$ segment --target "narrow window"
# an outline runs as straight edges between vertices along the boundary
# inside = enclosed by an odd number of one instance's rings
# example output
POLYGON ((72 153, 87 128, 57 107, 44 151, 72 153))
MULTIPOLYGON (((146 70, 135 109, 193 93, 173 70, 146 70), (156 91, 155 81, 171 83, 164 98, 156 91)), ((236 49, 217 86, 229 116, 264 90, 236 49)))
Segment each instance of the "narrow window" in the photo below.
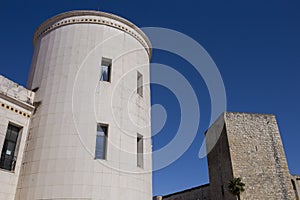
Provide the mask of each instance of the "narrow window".
POLYGON ((221 185, 221 190, 223 198, 224 196, 224 187, 225 186, 221 185))
POLYGON ((107 143, 108 134, 107 133, 108 129, 108 125, 98 124, 97 125, 96 142, 95 155, 95 159, 102 159, 102 160, 106 159, 107 143))
POLYGON ((137 136, 137 166, 142 168, 143 166, 143 136, 139 134, 137 136))
POLYGON ((18 150, 20 141, 19 140, 19 134, 21 129, 18 127, 9 124, 7 130, 5 139, 2 150, 0 162, 0 168, 3 169, 11 171, 14 171, 17 158, 18 150))
POLYGON ((143 75, 139 72, 137 72, 137 92, 142 98, 143 96, 143 75))
POLYGON ((100 81, 104 81, 108 82, 112 81, 110 80, 111 78, 111 72, 112 60, 107 58, 102 58, 101 64, 101 68, 100 81))
POLYGON ((293 179, 291 180, 294 192, 295 192, 296 200, 299 200, 299 196, 298 195, 295 181, 293 179))
POLYGON ((293 180, 291 180, 292 184, 294 190, 296 190, 296 188, 295 181, 293 180))

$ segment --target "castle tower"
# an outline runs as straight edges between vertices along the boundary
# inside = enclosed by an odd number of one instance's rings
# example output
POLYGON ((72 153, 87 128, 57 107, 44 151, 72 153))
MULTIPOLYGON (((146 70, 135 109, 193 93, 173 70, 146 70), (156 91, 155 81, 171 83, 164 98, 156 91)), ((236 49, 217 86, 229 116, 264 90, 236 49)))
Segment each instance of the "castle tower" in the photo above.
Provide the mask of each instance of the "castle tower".
POLYGON ((17 190, 16 199, 20 200, 49 199, 83 200, 100 199, 122 200, 126 199, 147 200, 152 199, 152 177, 150 112, 150 86, 144 84, 149 82, 149 60, 151 56, 151 47, 149 41, 142 31, 130 22, 122 18, 111 14, 95 11, 73 11, 58 15, 44 22, 36 31, 34 37, 34 54, 28 83, 28 87, 36 92, 35 101, 36 110, 31 123, 30 129, 17 190))
POLYGON ((261 199, 269 199, 288 200, 295 199, 295 195, 293 189, 285 155, 283 148, 277 123, 274 115, 249 114, 243 113, 224 113, 209 129, 206 134, 206 138, 208 153, 208 160, 210 180, 211 199, 218 200, 232 200, 236 199, 233 195, 228 192, 228 181, 234 177, 240 177, 245 184, 245 192, 242 193, 241 198, 246 200, 261 199))

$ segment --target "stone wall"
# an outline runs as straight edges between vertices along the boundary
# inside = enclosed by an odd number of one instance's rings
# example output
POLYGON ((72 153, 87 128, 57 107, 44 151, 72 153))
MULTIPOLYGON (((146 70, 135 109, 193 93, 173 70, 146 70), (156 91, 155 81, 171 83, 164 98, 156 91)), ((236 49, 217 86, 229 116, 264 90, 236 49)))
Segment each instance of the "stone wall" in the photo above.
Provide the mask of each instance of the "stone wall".
MULTIPOLYGON (((245 192, 241 194, 243 200, 264 199, 295 199, 286 159, 281 140, 276 120, 274 115, 251 114, 243 113, 226 113, 208 130, 207 134, 217 135, 220 130, 220 124, 224 124, 220 138, 216 145, 208 155, 208 160, 212 193, 212 199, 229 199, 226 193, 228 181, 233 177, 241 177, 243 182, 246 184, 245 188, 245 192), (224 195, 220 195, 220 185, 226 185, 224 195)), ((212 138, 208 137, 208 146, 212 138)))
POLYGON ((152 199, 155 200, 207 200, 211 199, 210 196, 209 188, 209 184, 205 185, 204 185, 189 189, 183 191, 168 195, 164 196, 157 196, 152 199))
POLYGON ((0 169, 0 199, 7 200, 14 200, 17 184, 19 178, 20 170, 22 166, 22 160, 24 156, 24 151, 26 144, 26 139, 28 135, 28 132, 30 120, 34 107, 31 105, 33 102, 34 93, 15 83, 7 79, 0 75, 0 156, 2 151, 4 142, 6 137, 7 129, 9 124, 20 128, 20 132, 18 137, 18 141, 19 145, 14 154, 16 162, 15 164, 15 168, 11 170, 0 169))
POLYGON ((300 200, 300 176, 292 175, 291 178, 293 189, 295 193, 296 199, 296 200, 300 200))
POLYGON ((233 173, 228 141, 225 124, 224 123, 224 116, 222 115, 206 133, 206 143, 208 155, 207 160, 208 158, 209 175, 210 179, 211 191, 211 197, 213 200, 218 199, 235 200, 236 198, 228 192, 227 187, 229 180, 233 178, 233 173))
POLYGON ((300 176, 290 176, 285 155, 276 119, 274 115, 253 114, 245 113, 223 113, 217 120, 206 132, 206 145, 208 156, 208 161, 210 184, 205 186, 200 190, 201 186, 192 190, 188 190, 165 196, 154 197, 154 200, 196 200, 201 199, 224 200, 236 200, 236 197, 228 192, 228 181, 234 177, 240 177, 245 184, 245 191, 241 195, 241 199, 246 200, 252 200, 256 199, 265 200, 300 200, 300 176), (199 195, 201 191, 204 196, 199 195))
POLYGON ((0 94, 2 97, 3 98, 10 98, 20 102, 32 105, 33 103, 34 96, 34 92, 28 90, 22 86, 0 75, 0 94))
POLYGON ((147 83, 150 79, 150 70, 149 66, 150 46, 145 47, 146 38, 136 26, 126 20, 111 14, 94 11, 72 11, 58 15, 44 22, 35 33, 35 49, 28 84, 31 89, 39 88, 36 93, 35 101, 41 103, 31 120, 30 136, 27 141, 28 147, 25 152, 24 164, 22 168, 15 200, 31 199, 67 199, 148 200, 152 199, 152 157, 150 112, 150 85, 143 85, 143 96, 136 93, 138 72, 143 75, 143 82, 147 83), (101 81, 101 66, 102 60, 111 60, 110 81, 101 81), (97 128, 99 124, 107 126, 104 142, 97 144, 97 128), (137 139, 139 135, 143 135, 143 158, 137 158, 137 139), (100 149, 106 154, 101 160, 96 156, 96 152, 100 149))

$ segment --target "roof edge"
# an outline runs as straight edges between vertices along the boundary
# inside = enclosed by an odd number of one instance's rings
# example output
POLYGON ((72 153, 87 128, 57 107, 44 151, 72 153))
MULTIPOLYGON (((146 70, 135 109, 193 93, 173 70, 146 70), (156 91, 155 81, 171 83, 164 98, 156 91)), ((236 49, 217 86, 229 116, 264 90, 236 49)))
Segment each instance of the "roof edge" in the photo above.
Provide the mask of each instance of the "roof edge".
POLYGON ((72 10, 74 11, 70 11, 59 14, 52 17, 41 24, 36 30, 34 34, 33 41, 34 46, 39 38, 55 29, 66 25, 82 23, 89 23, 100 24, 110 26, 116 28, 129 34, 134 37, 143 45, 149 56, 149 59, 151 59, 152 53, 152 47, 149 39, 143 31, 134 24, 126 19, 123 18, 119 16, 109 13, 99 11, 91 10, 72 10), (100 20, 96 21, 97 20, 89 20, 79 21, 69 20, 65 22, 55 24, 57 22, 64 19, 72 17, 76 17, 77 16, 90 16, 103 17, 115 20, 124 24, 130 28, 137 32, 144 41, 143 41, 137 37, 137 35, 131 31, 112 23, 108 23, 100 20))

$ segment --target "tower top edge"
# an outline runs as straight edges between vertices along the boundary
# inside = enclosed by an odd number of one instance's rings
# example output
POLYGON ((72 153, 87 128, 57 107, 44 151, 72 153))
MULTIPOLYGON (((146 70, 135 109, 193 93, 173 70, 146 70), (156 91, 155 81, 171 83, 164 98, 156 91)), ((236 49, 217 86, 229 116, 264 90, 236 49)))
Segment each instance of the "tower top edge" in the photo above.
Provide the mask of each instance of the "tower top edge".
POLYGON ((63 26, 74 24, 95 24, 106 25, 111 27, 116 28, 127 33, 132 36, 140 42, 147 52, 149 56, 149 59, 151 59, 152 53, 152 47, 149 39, 143 31, 134 24, 126 19, 116 15, 109 13, 99 11, 91 10, 75 10, 71 11, 65 12, 52 17, 41 24, 37 29, 34 34, 33 41, 34 47, 40 38, 53 30, 63 26), (108 21, 106 20, 112 20, 116 22, 108 21))

